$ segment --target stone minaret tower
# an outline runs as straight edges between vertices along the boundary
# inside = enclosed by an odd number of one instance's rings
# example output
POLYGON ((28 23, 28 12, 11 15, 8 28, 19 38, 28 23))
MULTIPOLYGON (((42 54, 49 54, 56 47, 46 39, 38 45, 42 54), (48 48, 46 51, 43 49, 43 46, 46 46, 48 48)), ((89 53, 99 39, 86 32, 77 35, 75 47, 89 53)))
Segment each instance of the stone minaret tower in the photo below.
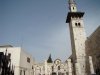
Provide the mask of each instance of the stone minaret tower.
POLYGON ((72 59, 74 69, 73 72, 74 70, 74 75, 87 75, 86 72, 86 60, 85 45, 86 37, 85 32, 83 18, 84 12, 78 12, 77 9, 76 4, 74 0, 69 0, 69 6, 70 12, 68 12, 67 19, 66 18, 66 23, 69 23, 70 35, 71 39, 72 53, 72 57, 73 61, 72 59))

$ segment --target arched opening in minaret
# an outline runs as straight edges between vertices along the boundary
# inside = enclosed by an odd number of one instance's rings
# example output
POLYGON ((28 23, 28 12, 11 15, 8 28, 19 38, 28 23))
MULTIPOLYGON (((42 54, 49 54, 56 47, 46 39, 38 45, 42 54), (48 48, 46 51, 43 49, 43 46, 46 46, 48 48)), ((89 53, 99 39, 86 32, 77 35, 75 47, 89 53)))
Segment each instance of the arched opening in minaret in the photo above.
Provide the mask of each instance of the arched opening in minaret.
POLYGON ((74 6, 73 9, 74 11, 74 6))
POLYGON ((75 26, 77 26, 77 23, 75 23, 75 26))
POLYGON ((78 24, 79 28, 81 25, 79 22, 78 24))

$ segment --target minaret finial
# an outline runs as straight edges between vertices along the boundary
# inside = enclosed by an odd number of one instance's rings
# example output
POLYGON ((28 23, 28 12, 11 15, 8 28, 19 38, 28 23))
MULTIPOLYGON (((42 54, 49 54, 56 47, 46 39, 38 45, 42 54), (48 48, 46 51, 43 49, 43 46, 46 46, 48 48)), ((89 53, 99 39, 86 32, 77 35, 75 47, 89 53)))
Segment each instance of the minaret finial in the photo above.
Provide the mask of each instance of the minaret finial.
POLYGON ((69 3, 75 3, 75 0, 69 0, 69 3))
POLYGON ((69 8, 71 12, 77 12, 77 10, 75 0, 69 0, 69 8))

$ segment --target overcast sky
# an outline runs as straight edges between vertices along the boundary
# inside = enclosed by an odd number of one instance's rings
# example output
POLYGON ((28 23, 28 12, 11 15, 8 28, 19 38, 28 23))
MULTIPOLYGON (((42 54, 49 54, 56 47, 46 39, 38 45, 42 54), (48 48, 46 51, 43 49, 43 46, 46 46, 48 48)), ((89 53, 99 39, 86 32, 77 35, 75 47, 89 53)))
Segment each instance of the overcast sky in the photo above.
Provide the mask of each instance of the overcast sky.
MULTIPOLYGON (((63 61, 65 61, 71 54, 70 37, 68 24, 65 23, 68 11, 69 11, 68 6, 68 1, 66 0, 0 0, 0 45, 5 45, 9 44, 15 46, 20 46, 28 52, 34 57, 36 61, 42 62, 46 59, 47 59, 50 53, 51 53, 53 60, 57 59, 55 58, 59 58, 63 61)), ((85 12, 84 18, 86 33, 88 37, 100 24, 100 0, 76 0, 78 11, 82 11, 85 12)))

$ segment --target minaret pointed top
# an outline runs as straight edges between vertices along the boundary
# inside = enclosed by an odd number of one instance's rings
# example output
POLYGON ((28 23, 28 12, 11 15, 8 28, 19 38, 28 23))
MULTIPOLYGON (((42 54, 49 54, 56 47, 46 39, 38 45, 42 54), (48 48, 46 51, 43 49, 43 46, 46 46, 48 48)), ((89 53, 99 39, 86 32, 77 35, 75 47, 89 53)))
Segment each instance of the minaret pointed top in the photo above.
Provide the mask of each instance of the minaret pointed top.
POLYGON ((47 62, 48 63, 52 63, 53 62, 51 56, 51 54, 50 54, 48 59, 47 62))

